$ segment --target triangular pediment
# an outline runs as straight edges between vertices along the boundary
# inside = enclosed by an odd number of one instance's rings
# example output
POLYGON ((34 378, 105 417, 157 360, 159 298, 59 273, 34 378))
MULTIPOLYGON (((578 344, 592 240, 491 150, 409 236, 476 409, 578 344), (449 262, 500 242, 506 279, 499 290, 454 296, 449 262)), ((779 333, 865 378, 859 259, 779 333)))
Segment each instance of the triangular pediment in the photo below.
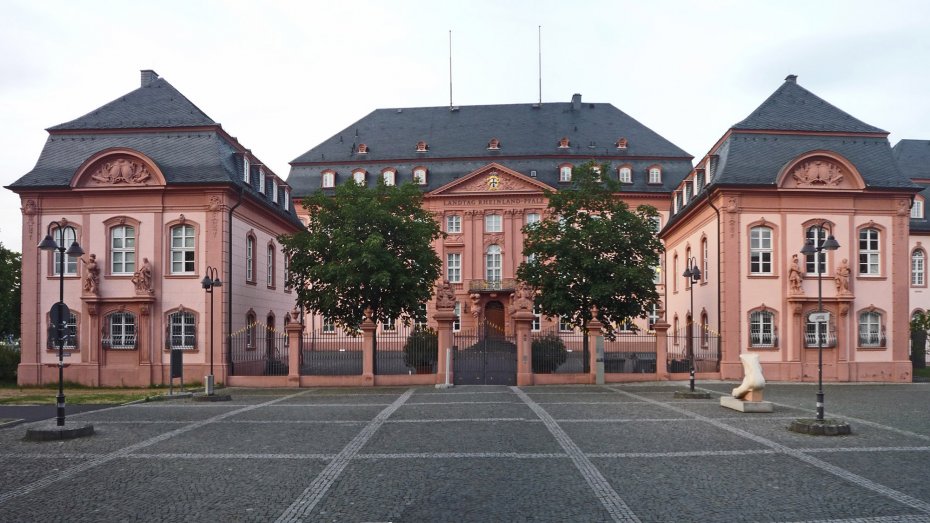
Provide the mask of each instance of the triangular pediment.
POLYGON ((509 194, 539 194, 551 188, 545 184, 525 175, 496 163, 491 163, 476 170, 427 194, 431 196, 480 195, 509 194))

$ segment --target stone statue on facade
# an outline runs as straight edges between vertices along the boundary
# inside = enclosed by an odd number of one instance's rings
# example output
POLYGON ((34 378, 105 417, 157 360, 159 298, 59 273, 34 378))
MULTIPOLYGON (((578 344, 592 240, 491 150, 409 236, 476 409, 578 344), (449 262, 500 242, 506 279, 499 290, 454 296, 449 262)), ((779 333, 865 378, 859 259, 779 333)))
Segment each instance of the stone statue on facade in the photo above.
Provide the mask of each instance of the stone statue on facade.
POLYGON ((92 253, 87 260, 83 259, 85 266, 85 276, 83 282, 83 288, 85 292, 96 295, 98 293, 99 277, 100 270, 96 260, 96 255, 92 253))
POLYGON ((534 298, 534 292, 526 283, 521 281, 517 287, 512 298, 512 302, 510 308, 510 312, 513 313, 521 311, 532 311, 534 298))
POLYGON ((143 258, 143 262, 140 268, 136 270, 132 278, 137 294, 151 294, 154 292, 152 274, 152 265, 148 258, 143 258))
POLYGON ((834 278, 838 295, 850 294, 849 284, 850 270, 848 260, 844 258, 841 263, 837 266, 834 278))
POLYGON ((436 306, 437 310, 454 310, 456 301, 454 288, 448 280, 444 280, 437 288, 436 295, 436 306))
POLYGON ((797 254, 793 255, 791 264, 789 268, 789 274, 788 278, 790 287, 790 294, 803 294, 803 290, 801 286, 802 279, 798 256, 797 254))

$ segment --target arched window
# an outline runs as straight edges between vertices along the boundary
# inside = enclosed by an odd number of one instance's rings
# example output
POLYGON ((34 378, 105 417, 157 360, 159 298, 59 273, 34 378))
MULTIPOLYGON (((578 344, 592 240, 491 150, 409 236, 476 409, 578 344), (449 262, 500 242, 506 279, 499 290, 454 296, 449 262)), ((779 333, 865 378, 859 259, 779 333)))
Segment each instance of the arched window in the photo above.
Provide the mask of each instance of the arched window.
POLYGON ((427 169, 424 167, 417 167, 413 172, 413 182, 418 185, 427 185, 427 169))
POLYGON ((256 239, 253 234, 249 233, 246 238, 246 279, 247 283, 255 283, 256 261, 256 254, 255 250, 256 246, 256 239))
POLYGON ((266 250, 266 286, 269 288, 275 288, 275 245, 272 243, 268 243, 266 250))
MULTIPOLYGON (((59 246, 63 246, 67 250, 76 240, 75 231, 72 227, 60 228, 55 229, 52 235, 54 240, 59 246)), ((65 276, 73 276, 77 274, 77 257, 69 256, 65 253, 65 267, 64 272, 65 276)), ((59 250, 50 251, 53 265, 53 275, 57 276, 61 274, 61 254, 59 250)))
POLYGON ((921 249, 916 249, 912 252, 911 265, 911 286, 924 286, 926 283, 925 275, 926 267, 926 257, 925 252, 921 249))
MULTIPOLYGON (((772 233, 772 229, 768 227, 761 226, 750 229, 750 274, 772 274, 772 254, 773 250, 772 233)), ((705 241, 705 250, 706 248, 706 239, 705 241)))
POLYGON ((485 278, 488 281, 501 281, 501 248, 497 245, 492 245, 487 248, 485 259, 485 269, 486 267, 485 278))
POLYGON ((135 271, 135 231, 134 227, 127 225, 119 225, 111 228, 110 233, 110 242, 111 274, 133 274, 135 271))
POLYGON ((123 311, 110 313, 105 319, 105 335, 102 341, 105 348, 117 350, 131 350, 136 348, 136 323, 134 314, 123 311))
POLYGON ((390 186, 394 186, 396 183, 396 171, 393 169, 386 169, 382 171, 383 181, 385 185, 390 186))
POLYGON ((674 334, 673 337, 674 345, 679 345, 679 334, 680 328, 679 319, 676 313, 673 322, 673 330, 674 334))
POLYGON ((701 243, 702 258, 701 262, 702 276, 702 283, 708 283, 709 265, 709 248, 707 238, 702 238, 701 243))
POLYGON ((649 174, 649 178, 648 183, 653 184, 662 184, 661 167, 657 166, 650 167, 648 172, 649 174))
POLYGON ((246 334, 247 350, 254 350, 256 347, 256 330, 257 318, 255 312, 251 310, 246 314, 246 334))
MULTIPOLYGON (((826 272, 826 252, 806 254, 806 266, 805 271, 809 274, 822 274, 826 272)), ((827 230, 820 226, 812 226, 807 229, 806 234, 806 241, 812 242, 815 248, 821 246, 826 239, 827 235, 827 230)))
POLYGON ((621 183, 632 183, 632 171, 631 167, 627 166, 623 166, 618 169, 618 178, 621 183))
POLYGON ((832 331, 832 314, 828 312, 824 312, 826 315, 826 320, 822 321, 817 321, 814 315, 819 314, 818 311, 811 311, 807 316, 806 320, 805 337, 805 345, 812 348, 817 347, 820 342, 823 347, 834 347, 836 339, 835 335, 832 331))
POLYGON ((195 315, 191 311, 179 310, 168 315, 168 320, 166 340, 167 348, 177 350, 192 350, 196 348, 196 333, 197 327, 195 315))
POLYGON ((559 168, 559 182, 570 182, 572 178, 572 164, 562 164, 559 168))
POLYGON ((859 347, 877 347, 884 346, 884 330, 882 324, 882 316, 880 312, 872 310, 869 310, 859 313, 859 347))
POLYGON ((774 313, 767 310, 761 310, 750 313, 750 347, 771 347, 775 346, 774 329, 774 313))
POLYGON ((333 188, 335 184, 335 172, 331 170, 327 170, 322 172, 322 188, 333 188))
POLYGON ((171 238, 171 274, 193 274, 195 271, 195 231, 193 225, 178 225, 171 228, 170 232, 171 238))
MULTIPOLYGON (((64 335, 64 350, 77 350, 79 343, 78 327, 79 323, 78 316, 71 310, 69 317, 65 324, 64 335)), ((51 319, 47 314, 48 323, 47 338, 47 349, 52 350, 57 350, 59 342, 58 333, 56 326, 52 324, 51 319)))
POLYGON ((366 184, 366 171, 360 169, 353 172, 353 179, 356 184, 363 186, 366 184))
MULTIPOLYGON (((686 248, 685 257, 686 270, 688 270, 693 262, 692 259, 692 252, 690 246, 686 248)), ((690 289, 692 280, 691 276, 690 277, 685 278, 685 289, 690 289)), ((678 276, 676 273, 676 277, 678 276)))
POLYGON ((872 228, 865 228, 859 230, 859 271, 860 275, 880 275, 880 233, 878 229, 872 228))
POLYGON ((673 285, 673 292, 678 292, 678 278, 679 274, 678 267, 678 256, 676 251, 673 257, 672 277, 671 277, 673 285))
POLYGON ((702 311, 700 318, 700 333, 701 343, 704 348, 708 345, 709 334, 708 331, 708 317, 707 313, 702 311))

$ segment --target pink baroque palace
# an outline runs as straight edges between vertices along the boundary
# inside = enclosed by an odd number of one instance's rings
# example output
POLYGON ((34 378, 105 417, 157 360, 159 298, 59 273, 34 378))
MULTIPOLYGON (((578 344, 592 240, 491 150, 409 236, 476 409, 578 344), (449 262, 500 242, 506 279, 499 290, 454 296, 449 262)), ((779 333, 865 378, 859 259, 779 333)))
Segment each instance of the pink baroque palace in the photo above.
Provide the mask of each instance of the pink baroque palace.
POLYGON ((815 381, 818 346, 824 347, 824 379, 839 381, 910 381, 908 319, 930 307, 926 284, 927 226, 922 207, 930 181, 930 141, 905 140, 891 148, 885 131, 861 122, 801 87, 792 75, 749 116, 729 129, 699 161, 611 104, 583 102, 577 94, 564 103, 378 109, 294 159, 286 182, 159 75, 146 69, 139 88, 75 120, 53 127, 35 168, 7 187, 21 196, 23 217, 23 289, 23 328, 20 384, 48 383, 57 379, 57 341, 51 336, 49 311, 58 298, 61 273, 68 308, 65 379, 92 385, 143 385, 168 383, 171 351, 182 351, 185 378, 197 381, 206 374, 232 385, 295 386, 461 383, 594 383, 596 347, 602 348, 607 382, 685 379, 687 357, 695 356, 699 378, 741 379, 740 353, 758 353, 769 380, 815 381), (438 333, 438 355, 420 360, 406 353, 412 331, 401 324, 365 324, 358 335, 342 334, 327 318, 295 308, 294 295, 285 286, 288 266, 276 238, 302 228, 302 197, 344 183, 373 184, 416 183, 446 235, 433 245, 444 264, 435 299, 425 304, 429 326, 438 333), (660 211, 656 231, 667 248, 654 279, 663 301, 643 318, 629 318, 615 340, 602 340, 597 324, 584 333, 560 319, 537 314, 532 292, 514 278, 523 256, 524 225, 548 218, 545 191, 571 186, 573 168, 591 160, 610 166, 605 174, 622 182, 620 197, 632 206, 648 203, 660 211), (87 254, 63 261, 37 247, 47 232, 65 246, 76 240, 87 254), (806 241, 818 246, 831 235, 839 248, 802 255, 806 241), (222 283, 209 294, 200 284, 209 268, 222 283), (817 316, 819 282, 824 313, 817 316), (593 351, 581 350, 586 336, 593 351))

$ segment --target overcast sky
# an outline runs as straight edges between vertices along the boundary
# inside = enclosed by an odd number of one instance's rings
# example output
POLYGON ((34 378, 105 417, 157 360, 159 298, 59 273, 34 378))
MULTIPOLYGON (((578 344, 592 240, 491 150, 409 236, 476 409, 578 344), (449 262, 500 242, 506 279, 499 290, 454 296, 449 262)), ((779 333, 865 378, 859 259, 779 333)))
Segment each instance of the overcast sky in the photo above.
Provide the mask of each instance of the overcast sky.
MULTIPOLYGON (((2 1, 4 25, 0 37, 0 131, 3 147, 0 157, 0 185, 8 185, 33 168, 47 136, 44 128, 74 119, 138 87, 140 69, 154 69, 285 179, 291 160, 378 107, 446 106, 449 102, 449 30, 452 34, 453 98, 455 105, 529 103, 539 99, 537 28, 542 27, 542 101, 565 102, 579 92, 587 102, 610 102, 698 158, 731 126, 746 116, 791 74, 799 75, 798 83, 861 120, 891 132, 890 139, 930 137, 930 2, 825 0, 611 1, 307 1, 283 2, 211 1, 2 1)), ((9 249, 21 251, 21 203, 14 193, 0 189, 0 242, 9 249)))

